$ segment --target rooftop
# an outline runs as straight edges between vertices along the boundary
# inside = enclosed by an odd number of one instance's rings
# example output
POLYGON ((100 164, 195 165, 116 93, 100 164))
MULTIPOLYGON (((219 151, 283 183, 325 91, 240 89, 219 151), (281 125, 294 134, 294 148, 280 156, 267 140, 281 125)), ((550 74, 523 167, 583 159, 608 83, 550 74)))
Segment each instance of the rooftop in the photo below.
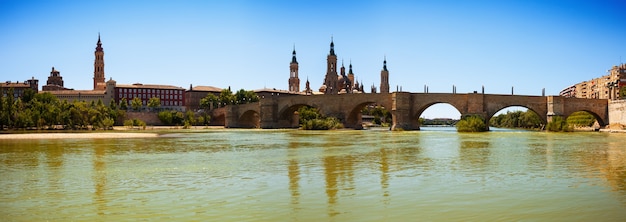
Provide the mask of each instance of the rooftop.
POLYGON ((215 92, 221 92, 222 90, 221 88, 210 86, 194 86, 196 87, 192 87, 192 89, 188 91, 198 91, 215 92))
POLYGON ((131 85, 125 84, 118 84, 117 83, 116 88, 131 88, 150 89, 169 89, 184 90, 184 88, 176 86, 166 85, 159 85, 149 84, 135 83, 131 85))
POLYGON ((86 95, 98 95, 105 94, 105 90, 58 90, 56 91, 44 91, 55 95, 79 95, 77 94, 86 95))

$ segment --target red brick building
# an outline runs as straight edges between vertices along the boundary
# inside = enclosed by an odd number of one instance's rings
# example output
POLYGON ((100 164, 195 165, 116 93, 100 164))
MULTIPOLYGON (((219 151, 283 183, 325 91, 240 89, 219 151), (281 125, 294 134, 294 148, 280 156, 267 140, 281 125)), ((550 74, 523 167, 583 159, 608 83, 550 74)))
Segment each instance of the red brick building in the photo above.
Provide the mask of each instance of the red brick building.
POLYGON ((142 105, 147 106, 149 99, 155 97, 159 98, 161 103, 161 108, 171 109, 183 111, 185 110, 185 89, 181 87, 166 85, 155 85, 137 83, 130 85, 117 84, 115 88, 115 96, 114 96, 116 104, 119 104, 122 99, 125 97, 130 108, 131 102, 134 98, 138 98, 142 100, 142 105))

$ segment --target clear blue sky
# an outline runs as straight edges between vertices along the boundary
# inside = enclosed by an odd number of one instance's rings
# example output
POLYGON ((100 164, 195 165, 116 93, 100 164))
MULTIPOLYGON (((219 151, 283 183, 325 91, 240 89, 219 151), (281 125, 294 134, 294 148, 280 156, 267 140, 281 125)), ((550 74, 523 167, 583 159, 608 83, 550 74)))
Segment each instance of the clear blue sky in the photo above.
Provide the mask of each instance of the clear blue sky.
MULTIPOLYGON (((516 94, 539 95, 544 87, 547 94, 554 95, 566 86, 603 75, 613 66, 626 61, 626 1, 412 1, 117 1, 12 1, 0 0, 0 49, 1 81, 22 81, 33 76, 44 85, 52 66, 61 71, 66 87, 78 89, 92 88, 94 49, 100 32, 105 53, 105 76, 123 84, 140 83, 177 85, 188 89, 189 84, 248 90, 264 88, 287 89, 292 47, 296 47, 302 89, 307 78, 315 90, 323 83, 330 40, 333 35, 337 56, 347 64, 351 61, 357 78, 365 84, 368 92, 371 84, 379 85, 383 57, 387 56, 391 89, 401 86, 404 91, 421 92, 426 84, 431 92, 452 92, 452 85, 456 85, 458 94, 478 90, 484 85, 486 93, 509 94, 513 85, 516 94)), ((426 117, 447 117, 450 110, 440 111, 435 109, 426 117)))

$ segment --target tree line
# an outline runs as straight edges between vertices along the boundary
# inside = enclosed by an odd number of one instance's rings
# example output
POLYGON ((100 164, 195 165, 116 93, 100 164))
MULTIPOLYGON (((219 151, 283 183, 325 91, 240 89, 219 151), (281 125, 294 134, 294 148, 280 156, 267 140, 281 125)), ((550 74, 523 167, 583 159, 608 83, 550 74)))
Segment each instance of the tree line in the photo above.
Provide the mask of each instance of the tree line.
POLYGON ((510 112, 510 111, 505 114, 501 114, 497 116, 492 117, 489 122, 490 126, 502 128, 514 128, 537 129, 542 129, 543 123, 541 119, 535 112, 530 110, 525 111, 516 111, 510 112))
POLYGON ((29 89, 25 91, 23 96, 17 99, 13 97, 13 90, 11 87, 6 94, 0 94, 0 129, 23 129, 27 128, 36 129, 98 129, 110 129, 115 123, 115 121, 125 116, 125 111, 119 108, 113 101, 108 105, 104 105, 100 99, 98 102, 89 102, 79 101, 69 102, 66 100, 61 101, 55 96, 48 92, 38 93, 29 89))
POLYGON ((224 89, 220 92, 219 96, 210 93, 205 97, 200 100, 200 107, 205 110, 209 110, 221 107, 228 105, 239 104, 245 104, 259 101, 258 95, 252 91, 248 91, 241 89, 234 94, 229 87, 228 89, 224 89))

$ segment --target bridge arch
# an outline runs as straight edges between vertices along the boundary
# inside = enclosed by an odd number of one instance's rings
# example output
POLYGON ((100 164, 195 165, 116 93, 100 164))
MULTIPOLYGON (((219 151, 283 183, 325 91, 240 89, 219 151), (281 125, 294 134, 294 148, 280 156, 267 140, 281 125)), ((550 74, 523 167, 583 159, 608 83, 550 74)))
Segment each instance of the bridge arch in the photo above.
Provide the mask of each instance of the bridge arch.
POLYGON ((259 128, 260 126, 260 116, 258 112, 254 110, 248 110, 243 113, 243 115, 242 113, 238 119, 239 126, 243 128, 259 128))
POLYGON ((387 107, 383 104, 379 104, 375 101, 366 101, 354 105, 352 109, 347 113, 347 117, 344 122, 346 128, 362 129, 363 128, 362 123, 362 111, 366 106, 375 104, 383 107, 389 111, 391 107, 387 107))
POLYGON ((299 115, 296 115, 296 113, 300 108, 305 107, 312 107, 318 109, 318 113, 320 109, 315 106, 309 104, 303 103, 298 103, 296 104, 290 105, 282 108, 282 109, 278 111, 278 120, 277 120, 280 126, 287 128, 295 128, 299 127, 299 115))
POLYGON ((486 118, 487 122, 488 123, 490 119, 494 117, 497 113, 505 109, 513 107, 521 107, 526 108, 526 109, 531 111, 537 115, 541 121, 542 124, 547 124, 547 120, 546 113, 540 113, 536 110, 532 108, 534 107, 523 105, 510 105, 501 108, 492 113, 488 113, 487 120, 486 118))
POLYGON ((422 115, 427 109, 432 107, 432 106, 440 104, 444 104, 448 105, 452 107, 461 114, 462 117, 463 113, 461 109, 453 104, 449 102, 432 102, 427 104, 426 104, 421 107, 417 110, 413 116, 413 118, 418 119, 422 116, 422 115))
POLYGON ((592 115, 601 127, 602 126, 606 126, 607 124, 604 120, 599 114, 595 112, 590 110, 583 109, 581 110, 577 110, 566 113, 563 115, 563 119, 566 120, 572 114, 579 111, 583 111, 588 113, 592 115))

